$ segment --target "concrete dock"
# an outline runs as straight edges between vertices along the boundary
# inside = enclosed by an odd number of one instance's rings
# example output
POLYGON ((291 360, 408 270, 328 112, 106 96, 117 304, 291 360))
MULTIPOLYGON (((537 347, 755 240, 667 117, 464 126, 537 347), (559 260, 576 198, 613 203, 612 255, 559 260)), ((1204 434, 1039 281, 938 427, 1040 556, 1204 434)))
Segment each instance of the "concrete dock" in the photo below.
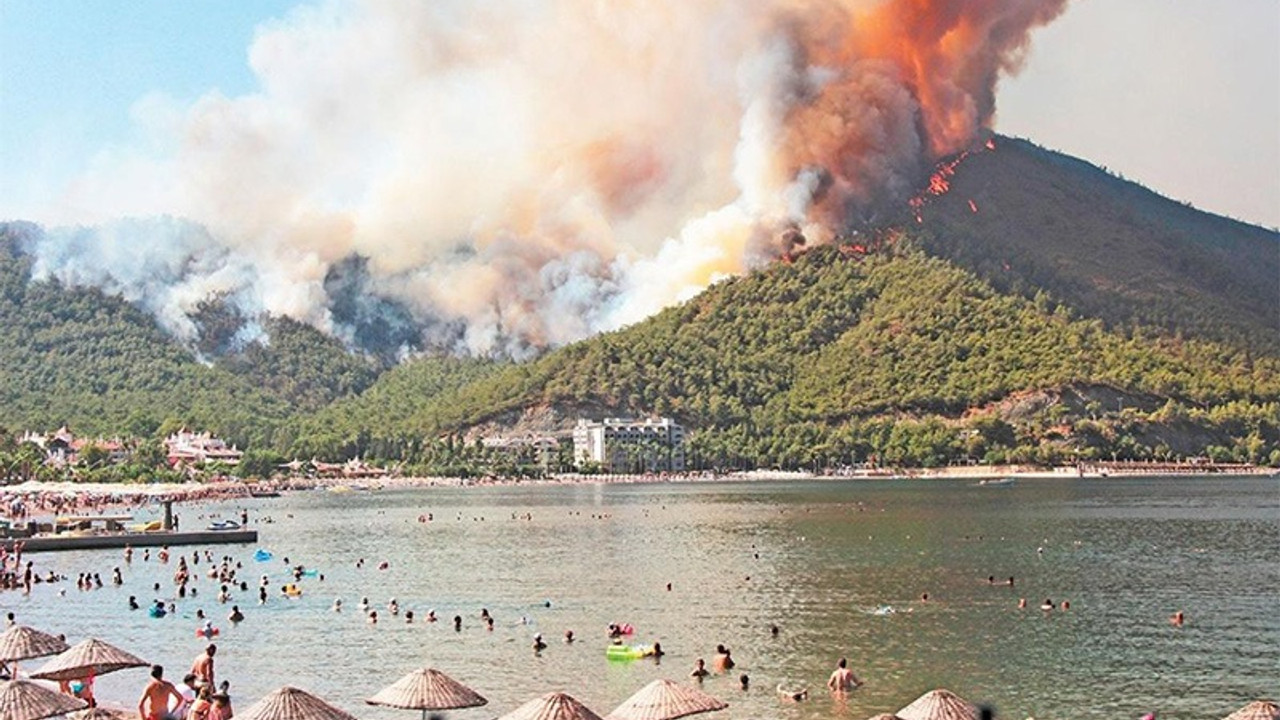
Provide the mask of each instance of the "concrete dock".
POLYGON ((257 530, 209 530, 185 532, 166 531, 105 533, 86 534, 64 533, 53 535, 38 535, 27 538, 7 538, 3 540, 3 547, 12 553, 15 543, 23 543, 23 553, 73 550, 123 548, 127 546, 140 547, 257 543, 258 537, 257 530))

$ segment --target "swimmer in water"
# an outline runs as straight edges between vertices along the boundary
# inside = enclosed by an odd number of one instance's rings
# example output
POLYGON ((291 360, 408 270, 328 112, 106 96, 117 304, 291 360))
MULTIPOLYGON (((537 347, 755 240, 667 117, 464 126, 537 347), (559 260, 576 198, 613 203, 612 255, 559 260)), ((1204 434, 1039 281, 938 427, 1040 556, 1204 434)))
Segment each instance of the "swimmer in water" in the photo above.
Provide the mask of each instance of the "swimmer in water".
POLYGON ((1053 602, 1050 598, 1046 598, 1044 602, 1041 604, 1040 609, 1043 611, 1050 611, 1054 610, 1055 606, 1053 602))
POLYGON ((690 677, 694 677, 700 681, 710 674, 705 666, 705 662, 703 658, 697 658, 694 670, 690 673, 690 677))
POLYGON ((539 652, 547 648, 547 646, 543 639, 541 634, 535 634, 532 647, 535 652, 539 652))
POLYGON ((808 689, 796 690, 788 690, 779 685, 777 691, 780 697, 784 700, 797 703, 808 699, 808 689))
POLYGON ((718 645, 716 655, 713 659, 712 666, 714 671, 718 673, 727 672, 735 667, 735 663, 731 657, 731 651, 723 645, 718 645))
POLYGON ((244 616, 237 605, 233 605, 232 610, 228 616, 228 620, 233 623, 238 623, 244 621, 244 616))
POLYGON ((575 639, 573 631, 569 629, 565 631, 563 641, 567 644, 572 644, 575 639))
POLYGON ((1185 621, 1185 617, 1183 611, 1179 610, 1169 617, 1170 623, 1176 627, 1182 627, 1185 621))
POLYGON ((332 608, 332 612, 341 612, 342 608, 342 602, 341 598, 336 598, 333 603, 332 608))

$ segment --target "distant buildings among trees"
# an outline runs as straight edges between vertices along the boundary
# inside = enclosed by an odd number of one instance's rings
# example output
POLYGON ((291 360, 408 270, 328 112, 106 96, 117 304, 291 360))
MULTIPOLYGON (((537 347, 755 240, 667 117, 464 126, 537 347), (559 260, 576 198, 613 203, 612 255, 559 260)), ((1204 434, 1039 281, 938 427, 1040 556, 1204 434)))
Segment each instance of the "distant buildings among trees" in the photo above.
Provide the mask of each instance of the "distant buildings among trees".
POLYGON ((685 433, 683 427, 670 418, 629 419, 619 418, 606 418, 599 422, 581 418, 573 431, 574 464, 581 469, 596 468, 613 473, 680 472, 685 471, 685 433))

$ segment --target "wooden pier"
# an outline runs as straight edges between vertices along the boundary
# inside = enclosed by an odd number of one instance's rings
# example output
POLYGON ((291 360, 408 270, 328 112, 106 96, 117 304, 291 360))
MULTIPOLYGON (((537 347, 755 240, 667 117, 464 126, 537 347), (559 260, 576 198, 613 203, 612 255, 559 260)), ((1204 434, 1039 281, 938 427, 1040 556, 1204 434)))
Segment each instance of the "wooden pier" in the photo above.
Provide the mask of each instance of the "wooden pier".
POLYGON ((142 547, 231 544, 243 544, 256 543, 258 539, 257 530, 209 530, 185 532, 167 531, 108 533, 87 534, 65 533, 46 535, 37 535, 25 538, 4 538, 3 545, 6 551, 13 552, 15 543, 22 543, 24 553, 74 550, 123 548, 127 546, 142 547))

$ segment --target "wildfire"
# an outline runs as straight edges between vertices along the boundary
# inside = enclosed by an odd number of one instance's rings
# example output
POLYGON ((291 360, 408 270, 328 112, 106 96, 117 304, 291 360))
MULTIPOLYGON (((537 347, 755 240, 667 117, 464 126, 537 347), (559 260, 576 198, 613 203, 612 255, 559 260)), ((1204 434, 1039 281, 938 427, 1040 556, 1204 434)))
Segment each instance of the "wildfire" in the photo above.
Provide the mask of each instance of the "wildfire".
MULTIPOLYGON (((964 150, 950 159, 939 163, 935 168, 923 190, 908 200, 908 206, 912 209, 917 224, 923 224, 922 210, 931 199, 947 194, 951 188, 951 180, 955 175, 958 167, 971 155, 995 150, 994 140, 989 138, 980 146, 964 150)), ((972 213, 977 213, 978 209, 974 200, 969 199, 968 204, 972 213)))

